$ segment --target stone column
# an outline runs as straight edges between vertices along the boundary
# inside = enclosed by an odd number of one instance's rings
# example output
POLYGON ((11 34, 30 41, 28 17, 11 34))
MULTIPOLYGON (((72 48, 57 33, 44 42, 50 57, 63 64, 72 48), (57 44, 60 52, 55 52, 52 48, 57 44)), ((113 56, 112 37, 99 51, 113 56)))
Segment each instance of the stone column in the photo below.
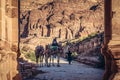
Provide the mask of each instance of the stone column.
POLYGON ((18 64, 17 60, 18 56, 18 35, 19 37, 18 32, 18 0, 0 0, 0 30, 3 32, 0 32, 1 33, 0 36, 1 36, 0 39, 1 39, 0 44, 0 61, 1 59, 0 64, 0 80, 21 80, 20 75, 18 71, 18 64))
POLYGON ((105 7, 104 5, 105 9, 105 34, 104 43, 102 48, 102 52, 105 58, 105 72, 103 78, 103 80, 119 80, 120 78, 120 35, 119 37, 120 33, 120 21, 119 23, 120 15, 120 0, 105 0, 105 7))
POLYGON ((2 13, 1 8, 1 0, 0 0, 0 39, 1 41, 2 29, 1 22, 2 18, 2 14, 1 13, 2 13))
POLYGON ((13 44, 17 44, 18 42, 18 0, 7 0, 6 5, 5 12, 6 10, 6 26, 8 30, 9 34, 8 32, 8 40, 13 46, 13 44))
POLYGON ((1 28, 0 26, 1 33, 0 31, 1 39, 6 42, 11 46, 12 46, 12 44, 18 43, 18 0, 0 0, 0 5, 1 3, 0 8, 0 24, 1 28))
POLYGON ((108 44, 111 38, 112 31, 111 30, 111 26, 112 28, 111 23, 111 8, 112 10, 111 5, 111 0, 104 0, 104 12, 105 10, 104 17, 104 27, 105 25, 104 30, 104 42, 102 46, 102 54, 104 55, 105 61, 105 71, 103 76, 103 80, 109 80, 110 77, 112 72, 111 69, 111 64, 112 60, 110 52, 108 48, 108 44))
POLYGON ((6 37, 5 34, 6 36, 5 29, 5 0, 0 0, 1 6, 0 4, 1 8, 1 13, 0 11, 1 15, 1 28, 2 30, 1 35, 1 39, 5 41, 6 37))
POLYGON ((112 19, 111 17, 112 21, 112 36, 111 34, 112 37, 108 45, 108 47, 110 51, 112 59, 112 64, 111 68, 112 74, 110 78, 110 80, 119 80, 120 78, 120 20, 119 22, 120 16, 120 0, 112 0, 112 13, 111 11, 112 15, 112 19))

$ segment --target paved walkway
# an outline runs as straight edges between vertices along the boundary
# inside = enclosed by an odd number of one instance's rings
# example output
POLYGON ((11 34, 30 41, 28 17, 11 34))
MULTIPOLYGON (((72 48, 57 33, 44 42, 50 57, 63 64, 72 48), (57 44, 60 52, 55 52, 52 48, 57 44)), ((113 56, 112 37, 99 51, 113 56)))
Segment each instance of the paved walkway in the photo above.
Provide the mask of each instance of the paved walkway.
POLYGON ((49 67, 42 67, 37 69, 47 72, 46 73, 40 74, 39 74, 35 77, 38 78, 42 80, 102 80, 102 77, 104 70, 93 68, 90 66, 79 63, 75 61, 74 60, 70 66, 66 60, 61 58, 60 62, 60 66, 62 67, 53 66, 49 67))

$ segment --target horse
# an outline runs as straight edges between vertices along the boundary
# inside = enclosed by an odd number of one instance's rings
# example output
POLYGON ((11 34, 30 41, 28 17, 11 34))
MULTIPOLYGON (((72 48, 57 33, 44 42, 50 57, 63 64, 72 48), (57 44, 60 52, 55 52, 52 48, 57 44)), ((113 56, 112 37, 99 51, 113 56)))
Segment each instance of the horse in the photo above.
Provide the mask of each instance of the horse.
POLYGON ((57 66, 60 67, 60 63, 59 65, 60 61, 60 57, 64 55, 61 55, 65 53, 63 53, 63 49, 61 45, 59 45, 57 51, 57 58, 58 56, 57 62, 57 66))
POLYGON ((44 49, 42 45, 38 45, 40 46, 36 46, 35 49, 36 62, 38 65, 38 60, 40 57, 40 67, 44 66, 43 65, 44 52, 44 49))
POLYGON ((54 59, 57 55, 57 66, 59 67, 60 66, 59 61, 60 63, 60 56, 62 55, 59 55, 63 53, 63 50, 61 46, 58 46, 56 50, 51 48, 51 46, 50 45, 46 45, 45 57, 46 57, 45 61, 47 66, 51 66, 51 63, 54 67, 55 66, 54 63, 54 59), (49 63, 48 61, 49 59, 49 63))
POLYGON ((50 53, 52 53, 49 47, 49 45, 46 45, 46 49, 44 50, 45 58, 45 66, 48 66, 49 67, 51 63, 51 58, 52 54, 50 53), (48 59, 50 59, 50 62, 48 62, 48 59))

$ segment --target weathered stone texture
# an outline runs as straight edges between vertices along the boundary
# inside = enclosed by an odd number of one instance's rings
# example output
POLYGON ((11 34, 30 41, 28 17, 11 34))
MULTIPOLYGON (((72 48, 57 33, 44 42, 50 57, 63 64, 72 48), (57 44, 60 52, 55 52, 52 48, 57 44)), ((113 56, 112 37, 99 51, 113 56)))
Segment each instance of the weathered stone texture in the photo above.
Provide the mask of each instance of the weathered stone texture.
POLYGON ((103 80, 118 80, 120 79, 119 75, 120 76, 120 53, 119 55, 120 51, 120 36, 119 38, 120 31, 120 27, 119 27, 120 25, 119 21, 118 21, 120 17, 119 13, 120 11, 120 1, 118 0, 108 0, 110 1, 105 0, 105 39, 104 44, 102 48, 103 54, 105 58, 105 64, 106 62, 105 68, 105 72, 103 78, 103 80))
POLYGON ((12 26, 11 24, 12 28, 12 33, 11 31, 12 35, 12 40, 14 43, 18 43, 18 30, 19 32, 18 28, 19 30, 18 25, 18 18, 13 18, 11 19, 12 21, 12 26), (16 34, 15 35, 15 33, 16 33, 16 34))
POLYGON ((1 22, 2 34, 2 40, 4 40, 5 42, 5 40, 9 42, 11 45, 14 41, 18 41, 18 35, 16 34, 14 34, 14 32, 18 33, 18 26, 17 28, 18 24, 18 8, 12 8, 12 6, 10 6, 10 5, 12 1, 13 0, 7 1, 6 5, 4 0, 2 2, 2 9, 1 7, 2 13, 1 11, 2 18, 1 22))
POLYGON ((17 8, 18 6, 18 0, 11 0, 11 2, 12 6, 17 8))
POLYGON ((113 12, 112 13, 113 15, 112 15, 112 25, 113 27, 112 28, 113 30, 112 31, 115 34, 119 35, 120 34, 119 31, 120 31, 120 28, 119 28, 120 22, 119 22, 119 18, 120 18, 120 6, 119 7, 120 3, 119 0, 116 0, 116 1, 112 1, 112 3, 113 5, 112 5, 112 10, 113 12), (114 28, 114 29, 113 28, 114 28))
POLYGON ((0 22, 2 19, 2 13, 1 15, 2 12, 0 7, 0 22))
POLYGON ((93 1, 90 0, 90 1, 77 0, 71 1, 73 0, 65 0, 67 1, 61 0, 54 0, 49 3, 48 2, 51 0, 47 0, 45 1, 46 3, 44 5, 44 3, 39 6, 36 4, 40 3, 36 0, 32 1, 25 2, 27 1, 21 1, 21 5, 20 12, 21 10, 20 19, 21 23, 20 25, 20 29, 21 37, 29 37, 34 35, 35 34, 39 37, 51 37, 51 38, 55 37, 59 37, 60 40, 70 39, 82 37, 86 37, 92 33, 96 33, 99 31, 103 31, 103 14, 104 10, 103 7, 104 3, 102 0, 98 1, 99 0, 93 1), (32 4, 37 5, 35 6, 30 6, 32 4), (39 33, 42 33, 42 35, 39 35, 39 33), (29 10, 28 8, 29 7, 29 10))
MULTIPOLYGON (((17 57, 18 47, 18 6, 16 6, 16 8, 10 5, 14 3, 11 2, 16 0, 0 0, 0 6, 1 4, 0 9, 0 80, 21 80, 20 76, 17 70, 18 70, 18 65, 17 61, 18 55, 17 57)), ((18 3, 17 1, 16 4, 18 3)))
MULTIPOLYGON (((16 80, 18 79, 12 79, 18 74, 17 67, 18 69, 18 65, 16 61, 17 61, 17 55, 16 54, 18 53, 14 52, 16 50, 13 51, 10 49, 9 44, 2 41, 0 41, 0 65, 1 63, 0 68, 0 80, 16 80)), ((18 80, 21 78, 20 77, 20 76, 16 76, 19 77, 19 78, 18 80)))
POLYGON ((111 63, 115 64, 112 66, 112 74, 114 75, 113 80, 119 80, 120 78, 120 36, 119 38, 120 32, 120 25, 119 21, 120 15, 120 1, 118 0, 113 1, 113 0, 112 1, 112 12, 113 10, 112 15, 113 13, 112 22, 112 40, 110 40, 109 47, 109 48, 111 52, 112 58, 114 58, 114 61, 111 63))
POLYGON ((1 41, 2 32, 1 21, 0 22, 0 39, 1 41))
POLYGON ((0 2, 0 9, 1 7, 1 0, 0 2))
MULTIPOLYGON (((2 32, 2 28, 1 24, 3 23, 1 23, 2 17, 1 10, 1 6, 0 7, 0 38, 1 40, 2 32)), ((1 4, 1 2, 0 0, 0 6, 1 4)))
POLYGON ((6 8, 6 16, 10 17, 11 18, 18 18, 18 14, 17 11, 18 13, 18 8, 12 8, 8 7, 10 8, 6 8))

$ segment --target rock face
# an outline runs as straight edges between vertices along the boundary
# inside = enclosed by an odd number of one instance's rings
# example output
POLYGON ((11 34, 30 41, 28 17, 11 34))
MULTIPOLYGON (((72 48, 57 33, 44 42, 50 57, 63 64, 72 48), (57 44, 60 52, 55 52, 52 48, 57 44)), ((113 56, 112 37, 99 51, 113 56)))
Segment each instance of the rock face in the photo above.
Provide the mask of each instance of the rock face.
POLYGON ((0 42, 0 80, 22 80, 20 75, 18 71, 17 72, 18 67, 17 58, 17 54, 16 56, 17 52, 15 51, 17 51, 17 47, 13 46, 15 47, 10 48, 8 43, 7 45, 5 42, 1 41, 0 42))
POLYGON ((46 0, 42 2, 38 0, 24 2, 26 1, 22 0, 21 1, 21 5, 20 24, 20 29, 21 37, 35 36, 40 37, 52 37, 50 38, 57 37, 61 39, 61 40, 77 38, 82 37, 86 37, 92 33, 95 33, 99 31, 103 31, 103 18, 104 14, 103 7, 104 3, 103 0, 65 0, 46 0), (30 6, 33 5, 35 6, 30 6))
POLYGON ((95 35, 94 37, 87 39, 79 43, 77 43, 78 47, 77 49, 79 50, 76 50, 78 54, 77 60, 80 62, 91 65, 98 68, 103 68, 105 64, 104 63, 104 59, 102 55, 101 54, 101 50, 100 52, 101 48, 101 43, 103 43, 103 37, 101 39, 100 35, 102 36, 104 35, 103 34, 99 34, 99 35, 95 35))
POLYGON ((19 56, 18 49, 18 30, 19 32, 18 27, 18 0, 0 0, 0 80, 23 80, 20 77, 18 70, 18 65, 17 58, 19 57, 18 54, 19 56))

